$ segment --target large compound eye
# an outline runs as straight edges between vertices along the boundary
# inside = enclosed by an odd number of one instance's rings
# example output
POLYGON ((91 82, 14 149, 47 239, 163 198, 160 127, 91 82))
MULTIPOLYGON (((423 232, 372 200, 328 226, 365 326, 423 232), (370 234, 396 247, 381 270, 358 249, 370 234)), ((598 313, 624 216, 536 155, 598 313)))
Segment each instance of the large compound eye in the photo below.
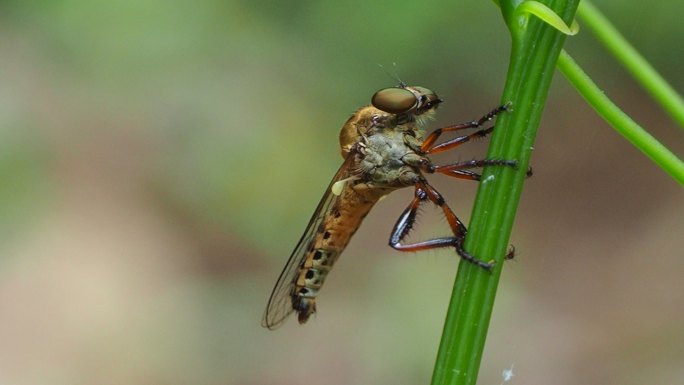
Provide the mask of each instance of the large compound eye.
POLYGON ((382 111, 395 114, 406 113, 416 106, 417 102, 416 96, 409 90, 402 88, 387 88, 379 91, 374 94, 371 101, 372 105, 382 111))

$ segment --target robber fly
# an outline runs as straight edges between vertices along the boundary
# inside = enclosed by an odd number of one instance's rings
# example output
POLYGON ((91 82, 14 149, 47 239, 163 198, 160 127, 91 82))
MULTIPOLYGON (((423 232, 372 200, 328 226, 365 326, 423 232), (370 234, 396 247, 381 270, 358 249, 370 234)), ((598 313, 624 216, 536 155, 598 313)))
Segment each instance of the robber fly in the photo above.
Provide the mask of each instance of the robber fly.
POLYGON ((437 140, 443 133, 472 128, 479 128, 498 114, 509 109, 509 104, 497 107, 478 120, 437 129, 424 138, 424 128, 442 101, 433 91, 423 87, 402 84, 397 87, 382 89, 374 94, 370 105, 357 110, 343 126, 339 138, 343 163, 331 181, 274 287, 262 320, 262 326, 272 330, 281 325, 289 314, 296 311, 300 325, 305 323, 316 310, 316 297, 332 267, 369 211, 379 199, 397 189, 414 185, 415 193, 411 202, 396 222, 389 240, 389 246, 401 251, 414 251, 453 246, 461 257, 486 269, 491 269, 492 263, 481 261, 462 248, 467 229, 449 207, 440 193, 428 183, 424 174, 439 173, 458 178, 479 181, 480 174, 467 170, 490 165, 517 166, 517 161, 492 159, 466 161, 437 166, 426 156, 454 148, 474 138, 483 137, 492 132, 493 126, 437 144, 437 140), (428 200, 441 209, 454 235, 413 243, 402 243, 414 224, 419 206, 428 200))

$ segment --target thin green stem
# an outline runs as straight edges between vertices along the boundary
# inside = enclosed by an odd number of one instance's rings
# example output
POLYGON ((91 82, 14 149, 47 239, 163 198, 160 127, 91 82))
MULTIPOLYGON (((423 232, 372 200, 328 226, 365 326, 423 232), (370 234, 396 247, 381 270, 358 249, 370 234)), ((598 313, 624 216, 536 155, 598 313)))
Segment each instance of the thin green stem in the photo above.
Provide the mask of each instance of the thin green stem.
POLYGON ((684 185, 684 163, 668 149, 636 123, 613 103, 578 65, 567 52, 563 51, 558 59, 558 68, 570 82, 595 110, 602 117, 617 131, 681 184, 684 185))
MULTIPOLYGON (((512 102, 513 111, 499 116, 488 154, 488 159, 516 159, 519 163, 517 170, 500 167, 486 167, 479 187, 465 247, 472 254, 485 261, 493 260, 497 263, 491 273, 468 262, 461 262, 454 287, 431 384, 475 384, 478 373, 503 262, 537 130, 558 56, 566 36, 536 18, 514 13, 519 0, 500 0, 502 12, 510 31, 513 41, 509 68, 502 102, 512 102)), ((544 3, 559 15, 568 25, 572 21, 579 0, 549 0, 544 3)))
POLYGON ((604 45, 625 67, 678 124, 682 128, 684 128, 684 100, 660 75, 626 40, 609 21, 600 12, 590 1, 584 0, 579 7, 577 14, 581 18, 582 24, 590 29, 604 45))
MULTIPOLYGON (((476 382, 503 262, 538 126, 556 65, 595 109, 625 137, 680 182, 684 185, 684 164, 675 156, 616 107, 581 70, 566 53, 561 54, 565 36, 519 8, 521 0, 495 0, 500 6, 513 40, 509 69, 502 102, 512 102, 513 111, 498 117, 487 159, 516 159, 519 166, 517 170, 500 167, 489 167, 484 170, 464 248, 482 260, 496 262, 494 269, 490 273, 470 263, 462 261, 459 267, 445 324, 432 381, 433 385, 472 384, 476 382)), ((679 123, 684 124, 684 110, 682 100, 619 35, 591 5, 584 3, 583 16, 591 28, 605 39, 606 44, 679 123)), ((547 0, 543 4, 560 16, 567 26, 573 19, 580 0, 547 0)), ((538 10, 549 20, 547 10, 540 4, 531 4, 538 10)))

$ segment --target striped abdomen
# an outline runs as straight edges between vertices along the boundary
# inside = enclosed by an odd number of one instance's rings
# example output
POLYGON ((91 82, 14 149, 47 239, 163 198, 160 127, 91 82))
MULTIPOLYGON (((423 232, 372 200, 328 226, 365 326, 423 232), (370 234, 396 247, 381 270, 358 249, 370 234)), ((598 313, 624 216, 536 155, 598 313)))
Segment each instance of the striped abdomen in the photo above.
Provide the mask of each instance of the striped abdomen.
POLYGON ((363 219, 378 200, 390 191, 386 189, 369 189, 365 186, 355 185, 349 183, 333 203, 325 215, 313 238, 307 247, 307 251, 295 280, 292 295, 292 302, 293 308, 298 314, 299 324, 305 323, 316 310, 315 301, 319 291, 332 267, 360 225, 363 219))

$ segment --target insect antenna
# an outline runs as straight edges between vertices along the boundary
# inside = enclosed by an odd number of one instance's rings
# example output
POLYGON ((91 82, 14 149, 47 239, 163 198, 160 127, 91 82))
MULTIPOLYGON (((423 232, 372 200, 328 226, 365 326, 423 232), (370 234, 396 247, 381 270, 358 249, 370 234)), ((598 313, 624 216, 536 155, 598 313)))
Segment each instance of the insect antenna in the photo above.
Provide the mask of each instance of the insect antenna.
POLYGON ((386 67, 381 64, 377 65, 382 69, 384 73, 394 81, 397 82, 399 88, 405 88, 408 84, 401 80, 398 74, 397 66, 396 62, 392 63, 393 70, 391 73, 386 67))

